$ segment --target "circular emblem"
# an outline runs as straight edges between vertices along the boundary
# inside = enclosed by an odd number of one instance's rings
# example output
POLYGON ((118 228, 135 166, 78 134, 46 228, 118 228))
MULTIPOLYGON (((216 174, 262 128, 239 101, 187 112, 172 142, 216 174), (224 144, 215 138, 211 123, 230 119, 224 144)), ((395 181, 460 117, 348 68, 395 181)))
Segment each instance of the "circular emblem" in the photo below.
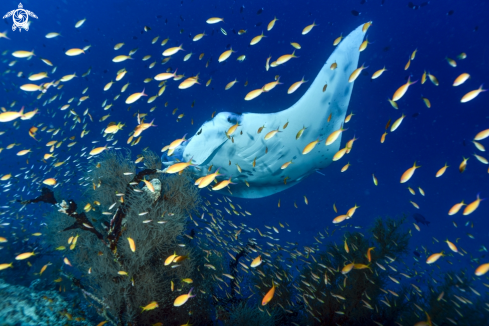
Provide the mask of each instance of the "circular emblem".
POLYGON ((23 9, 23 5, 19 2, 18 9, 14 10, 12 10, 2 17, 5 19, 11 16, 12 16, 13 21, 12 30, 14 31, 18 28, 20 33, 20 31, 24 28, 27 32, 29 30, 29 26, 28 22, 29 16, 33 17, 37 19, 38 17, 31 11, 23 9))
POLYGON ((28 22, 28 15, 25 9, 16 9, 13 15, 13 24, 20 28, 25 28, 28 22))

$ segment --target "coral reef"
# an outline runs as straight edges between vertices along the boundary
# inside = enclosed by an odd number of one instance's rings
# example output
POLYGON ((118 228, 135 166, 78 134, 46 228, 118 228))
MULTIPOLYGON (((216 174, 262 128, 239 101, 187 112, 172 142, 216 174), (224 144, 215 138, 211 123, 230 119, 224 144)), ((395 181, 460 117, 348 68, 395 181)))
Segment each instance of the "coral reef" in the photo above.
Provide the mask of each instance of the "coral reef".
POLYGON ((201 251, 196 250, 192 242, 192 237, 183 237, 189 214, 195 212, 200 202, 200 198, 187 175, 168 176, 157 173, 159 160, 150 152, 145 153, 146 169, 136 174, 136 167, 128 158, 116 152, 109 152, 99 158, 87 172, 87 178, 92 181, 93 187, 87 191, 86 197, 91 199, 89 203, 83 203, 85 212, 77 213, 74 201, 68 201, 69 208, 53 212, 49 218, 58 225, 52 228, 50 238, 55 247, 71 245, 65 254, 72 263, 84 276, 79 285, 87 299, 92 301, 98 306, 101 315, 115 323, 130 323, 147 324, 172 319, 181 321, 189 316, 189 309, 195 318, 206 321, 209 301, 198 295, 187 303, 184 309, 175 309, 172 304, 176 297, 189 291, 192 285, 181 281, 189 278, 196 283, 201 294, 207 293, 206 284, 210 285, 196 267, 201 251), (158 309, 142 312, 141 308, 153 301, 158 302, 158 309), (177 256, 171 266, 165 266, 165 260, 175 252, 177 256), (147 184, 140 189, 139 184, 145 179, 153 185, 153 191, 149 190, 147 184), (129 238, 136 245, 131 249, 129 238), (73 216, 77 222, 70 227, 73 216))
POLYGON ((193 325, 213 325, 218 321, 226 325, 401 325, 462 325, 483 324, 489 317, 487 306, 472 279, 463 271, 444 273, 435 276, 420 272, 420 266, 408 267, 410 233, 405 226, 406 218, 377 218, 367 233, 343 231, 339 245, 337 230, 318 232, 314 245, 301 249, 294 242, 283 246, 264 241, 273 236, 242 224, 238 226, 220 210, 226 203, 232 210, 224 207, 228 214, 243 215, 241 207, 225 196, 215 202, 212 193, 202 200, 189 175, 185 173, 170 176, 160 173, 161 164, 153 152, 143 152, 145 168, 139 168, 131 161, 129 153, 108 151, 94 160, 85 177, 91 183, 79 205, 73 200, 59 202, 46 190, 33 202, 46 201, 58 207, 48 215, 49 227, 45 232, 53 248, 59 248, 66 259, 60 274, 64 280, 68 280, 95 309, 100 317, 114 325, 181 325, 186 322, 193 325), (191 290, 194 296, 181 306, 174 306, 175 299, 191 290), (262 300, 273 287, 275 296, 264 305, 262 300), (262 263, 251 268, 251 260, 261 256, 262 263), (244 237, 243 230, 247 233, 257 232, 260 238, 244 237), (155 301, 158 305, 149 310, 140 309, 155 301))
POLYGON ((277 312, 273 311, 270 315, 263 311, 260 311, 256 306, 252 306, 243 302, 239 304, 232 307, 231 312, 225 324, 231 326, 253 326, 257 325, 264 326, 271 326, 276 325, 277 317, 277 312))
MULTIPOLYGON (((4 325, 41 326, 46 325, 57 326, 66 325, 67 320, 72 320, 72 310, 70 304, 54 291, 36 291, 32 288, 18 285, 10 285, 0 278, 0 325, 4 325)), ((90 323, 79 320, 76 325, 90 325, 90 323)))

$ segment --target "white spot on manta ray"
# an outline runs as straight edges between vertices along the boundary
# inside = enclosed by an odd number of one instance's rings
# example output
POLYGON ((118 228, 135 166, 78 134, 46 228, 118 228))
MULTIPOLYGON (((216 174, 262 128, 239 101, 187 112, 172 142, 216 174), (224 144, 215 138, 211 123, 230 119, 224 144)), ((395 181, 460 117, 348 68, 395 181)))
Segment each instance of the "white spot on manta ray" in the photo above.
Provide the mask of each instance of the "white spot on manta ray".
MULTIPOLYGON (((325 138, 332 132, 339 129, 344 121, 354 83, 348 83, 349 76, 358 67, 359 53, 358 49, 363 40, 365 34, 362 30, 363 24, 343 39, 331 55, 306 92, 296 103, 289 108, 279 112, 266 114, 248 113, 239 114, 222 111, 211 120, 204 123, 193 136, 179 146, 171 157, 163 156, 164 165, 172 165, 176 157, 182 161, 192 160, 196 167, 188 168, 194 173, 196 178, 207 175, 209 166, 213 166, 212 172, 219 168, 219 172, 227 178, 232 177, 231 191, 233 196, 248 198, 256 198, 265 197, 284 190, 296 184, 305 177, 329 165, 333 156, 340 148, 341 136, 329 146, 324 145, 325 138), (309 154, 301 155, 304 147, 319 137, 322 141, 309 154), (226 136, 226 131, 237 122, 240 126, 233 136, 234 142, 226 136), (267 140, 263 139, 267 133, 278 128, 282 131, 267 140), (300 139, 296 140, 296 134, 303 126, 307 127, 300 139), (290 160, 294 162, 285 169, 281 169, 282 164, 290 160), (330 66, 336 61, 338 69, 331 70, 330 66), (260 134, 256 133, 262 125, 266 127, 260 134), (283 125, 289 121, 287 129, 282 130, 283 125), (331 122, 327 122, 329 114, 332 114, 331 122), (327 90, 323 92, 324 84, 328 85, 327 90), (241 174, 236 167, 237 163, 241 168, 241 174), (254 159, 257 164, 253 167, 254 159), (249 188, 244 181, 249 183, 249 188)), ((229 195, 225 188, 219 191, 229 195)))

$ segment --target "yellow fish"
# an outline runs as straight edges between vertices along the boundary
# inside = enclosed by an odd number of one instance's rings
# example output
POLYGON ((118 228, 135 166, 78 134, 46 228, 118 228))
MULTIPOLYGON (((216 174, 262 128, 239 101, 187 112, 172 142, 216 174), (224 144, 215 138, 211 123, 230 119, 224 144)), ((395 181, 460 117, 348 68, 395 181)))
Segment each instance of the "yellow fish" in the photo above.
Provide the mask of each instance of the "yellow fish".
POLYGON ((272 279, 272 287, 267 293, 262 300, 262 306, 264 306, 268 304, 272 299, 274 295, 275 291, 275 285, 272 279))
POLYGON ((136 246, 134 240, 132 238, 128 237, 127 239, 129 243, 130 247, 130 248, 134 253, 136 250, 136 246))
POLYGON ((143 309, 142 312, 152 310, 158 307, 159 307, 157 302, 155 301, 153 301, 147 305, 143 307, 140 307, 143 309))
POLYGON ((174 304, 175 307, 181 306, 187 302, 189 298, 195 297, 195 295, 191 295, 193 288, 191 288, 188 294, 181 295, 175 299, 174 304))
POLYGON ((28 253, 23 253, 15 257, 16 260, 22 260, 27 259, 36 254, 33 252, 26 252, 28 253))

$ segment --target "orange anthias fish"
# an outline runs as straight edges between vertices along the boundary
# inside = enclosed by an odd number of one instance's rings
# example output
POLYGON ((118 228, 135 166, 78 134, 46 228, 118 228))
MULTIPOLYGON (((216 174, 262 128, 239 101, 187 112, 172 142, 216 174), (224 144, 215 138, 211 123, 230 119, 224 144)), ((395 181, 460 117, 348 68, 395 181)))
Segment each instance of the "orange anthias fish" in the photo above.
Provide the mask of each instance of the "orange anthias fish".
POLYGON ((140 307, 143 309, 142 312, 147 311, 153 310, 154 309, 158 307, 159 307, 157 302, 155 301, 152 302, 147 305, 143 307, 140 307))
POLYGON ((463 212, 463 215, 468 215, 474 212, 478 207, 481 201, 484 200, 479 197, 479 194, 477 194, 477 199, 471 203, 466 206, 463 212))
POLYGON ((392 101, 396 102, 397 101, 403 97, 407 91, 410 85, 414 84, 418 81, 411 82, 409 76, 407 83, 399 87, 394 94, 392 98, 392 101))
POLYGON ((374 247, 370 247, 367 252, 367 257, 369 262, 371 262, 371 250, 373 250, 376 248, 374 247))
POLYGON ((250 266, 254 268, 258 267, 262 262, 262 259, 260 254, 259 256, 255 258, 252 262, 250 266))
POLYGON ((184 304, 188 301, 188 299, 195 297, 195 295, 191 295, 193 288, 191 288, 188 294, 181 295, 175 299, 174 304, 174 306, 179 307, 177 306, 181 306, 184 304))
POLYGON ((431 264, 436 262, 440 257, 444 256, 443 252, 439 253, 432 254, 430 257, 429 256, 426 262, 427 264, 431 264))
POLYGON ((272 287, 264 297, 262 301, 262 306, 264 306, 268 304, 272 299, 274 295, 275 291, 275 285, 272 279, 272 287))
POLYGON ((129 243, 131 251, 135 252, 136 251, 136 247, 135 242, 132 238, 128 237, 127 239, 129 243))
POLYGON ((416 165, 416 161, 413 166, 414 167, 412 167, 405 171, 401 177, 400 182, 403 183, 407 182, 413 175, 416 169, 420 167, 416 165))

